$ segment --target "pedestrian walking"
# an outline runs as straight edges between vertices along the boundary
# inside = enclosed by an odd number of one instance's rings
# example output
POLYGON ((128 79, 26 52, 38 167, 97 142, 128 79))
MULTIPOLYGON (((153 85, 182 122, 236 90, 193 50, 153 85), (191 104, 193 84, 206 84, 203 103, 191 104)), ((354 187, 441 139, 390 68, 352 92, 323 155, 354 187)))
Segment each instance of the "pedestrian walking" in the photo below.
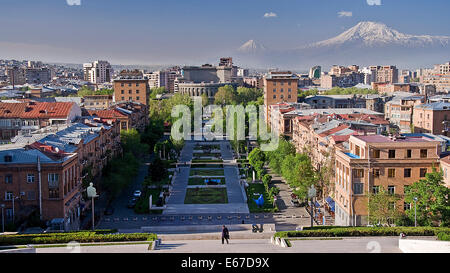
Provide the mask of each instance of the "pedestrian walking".
POLYGON ((228 245, 229 243, 229 232, 227 228, 226 229, 225 225, 223 225, 222 232, 222 244, 224 244, 225 239, 227 243, 228 245))

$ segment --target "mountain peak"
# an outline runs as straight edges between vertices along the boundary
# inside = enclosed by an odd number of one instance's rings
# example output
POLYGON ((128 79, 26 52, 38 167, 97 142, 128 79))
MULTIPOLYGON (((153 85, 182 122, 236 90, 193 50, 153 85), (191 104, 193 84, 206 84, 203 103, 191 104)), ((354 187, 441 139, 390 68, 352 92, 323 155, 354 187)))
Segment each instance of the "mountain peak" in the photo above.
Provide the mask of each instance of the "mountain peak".
POLYGON ((259 53, 267 50, 265 46, 256 41, 252 39, 246 42, 238 48, 238 51, 244 53, 259 53))
POLYGON ((381 46, 398 45, 410 47, 424 46, 436 44, 447 45, 449 41, 450 37, 442 36, 416 35, 411 35, 402 33, 390 27, 383 23, 370 21, 362 21, 339 35, 330 39, 326 40, 310 45, 310 47, 334 46, 338 46, 351 43, 355 43, 367 47, 381 46))

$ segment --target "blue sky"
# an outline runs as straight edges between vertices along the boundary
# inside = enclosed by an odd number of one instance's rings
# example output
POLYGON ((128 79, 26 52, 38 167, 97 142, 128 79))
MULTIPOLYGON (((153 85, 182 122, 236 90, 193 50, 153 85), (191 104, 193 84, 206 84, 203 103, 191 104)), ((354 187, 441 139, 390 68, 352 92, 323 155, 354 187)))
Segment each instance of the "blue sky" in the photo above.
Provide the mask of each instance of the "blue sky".
POLYGON ((221 0, 81 0, 81 5, 68 5, 66 0, 0 0, 0 58, 32 59, 55 62, 67 62, 80 63, 98 59, 106 59, 115 64, 198 64, 214 61, 223 55, 229 54, 249 39, 254 39, 267 47, 276 49, 297 47, 307 43, 331 38, 361 21, 373 21, 382 22, 399 31, 410 34, 450 35, 450 18, 448 14, 450 10, 450 1, 444 0, 417 1, 411 0, 221 0), (367 1, 381 2, 381 5, 369 5, 367 1))

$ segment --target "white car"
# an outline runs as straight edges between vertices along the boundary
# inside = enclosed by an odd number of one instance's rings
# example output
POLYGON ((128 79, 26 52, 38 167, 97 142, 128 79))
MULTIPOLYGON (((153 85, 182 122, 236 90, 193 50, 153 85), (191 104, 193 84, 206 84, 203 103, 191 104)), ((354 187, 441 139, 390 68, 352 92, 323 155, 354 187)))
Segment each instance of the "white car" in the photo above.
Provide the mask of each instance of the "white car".
POLYGON ((136 190, 133 194, 133 196, 139 198, 141 195, 142 194, 140 190, 136 190))

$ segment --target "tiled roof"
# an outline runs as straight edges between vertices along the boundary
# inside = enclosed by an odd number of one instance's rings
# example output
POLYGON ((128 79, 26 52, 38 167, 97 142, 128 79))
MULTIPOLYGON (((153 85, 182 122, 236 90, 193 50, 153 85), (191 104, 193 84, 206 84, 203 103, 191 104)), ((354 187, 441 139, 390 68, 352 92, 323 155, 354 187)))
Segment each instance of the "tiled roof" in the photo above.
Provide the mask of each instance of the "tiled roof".
POLYGON ((114 109, 111 110, 90 110, 88 111, 90 115, 99 117, 105 119, 124 118, 128 116, 119 111, 114 109))
POLYGON ((72 102, 32 102, 30 103, 0 103, 0 118, 67 118, 70 113, 74 103, 72 102))

